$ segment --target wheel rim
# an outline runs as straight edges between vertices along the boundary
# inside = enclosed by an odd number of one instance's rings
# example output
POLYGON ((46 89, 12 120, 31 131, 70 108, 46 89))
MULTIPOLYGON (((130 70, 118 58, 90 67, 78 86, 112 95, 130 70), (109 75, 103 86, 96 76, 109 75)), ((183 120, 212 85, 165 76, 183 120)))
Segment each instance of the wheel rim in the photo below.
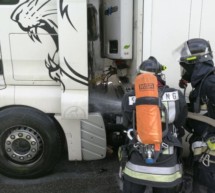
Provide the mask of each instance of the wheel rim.
POLYGON ((42 154, 43 146, 43 142, 42 138, 38 132, 33 129, 29 127, 23 126, 17 126, 10 128, 9 133, 7 133, 5 143, 5 151, 8 157, 14 162, 23 163, 32 162, 33 160, 37 160, 42 154))

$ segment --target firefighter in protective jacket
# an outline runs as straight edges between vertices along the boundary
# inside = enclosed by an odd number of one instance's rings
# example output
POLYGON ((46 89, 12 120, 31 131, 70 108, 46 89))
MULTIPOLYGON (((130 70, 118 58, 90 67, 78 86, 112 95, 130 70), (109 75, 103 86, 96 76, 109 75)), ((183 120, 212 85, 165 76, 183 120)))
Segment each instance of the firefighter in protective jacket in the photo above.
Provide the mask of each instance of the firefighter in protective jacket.
POLYGON ((215 129, 214 124, 210 124, 206 121, 209 116, 213 122, 215 118, 215 71, 214 67, 212 51, 209 42, 203 39, 195 38, 196 39, 191 39, 182 44, 182 46, 178 48, 178 52, 180 55, 180 65, 182 69, 181 79, 179 84, 182 88, 186 88, 187 83, 191 83, 192 89, 189 96, 190 103, 189 106, 189 111, 196 113, 193 115, 203 115, 205 116, 202 121, 195 120, 192 118, 187 119, 185 127, 189 132, 194 133, 190 139, 190 145, 193 169, 193 174, 194 184, 193 188, 195 193, 201 193, 205 192, 210 193, 215 193, 215 129))
MULTIPOLYGON (((163 67, 155 58, 151 56, 147 60, 143 61, 138 70, 137 80, 139 80, 139 76, 142 76, 147 82, 135 86, 135 91, 131 91, 125 94, 122 102, 123 124, 128 129, 127 134, 128 132, 129 141, 127 145, 121 147, 119 154, 119 158, 124 165, 122 163, 123 193, 143 193, 148 185, 153 188, 153 192, 162 193, 175 193, 179 190, 182 180, 181 147, 182 149, 181 138, 183 134, 183 130, 182 126, 185 121, 187 114, 187 106, 183 94, 178 90, 167 86, 164 78, 164 74, 162 74, 163 67), (147 117, 142 124, 153 123, 160 119, 161 131, 161 139, 157 135, 155 141, 149 142, 146 137, 141 138, 141 121, 138 120, 147 117), (153 74, 156 78, 156 84, 158 92, 158 96, 149 97, 149 96, 138 98, 137 91, 138 88, 144 89, 148 91, 152 88, 154 88, 154 83, 150 83, 152 77, 144 74, 153 74), (155 107, 160 109, 160 114, 150 112, 149 106, 151 106, 153 112, 155 107), (139 107, 143 108, 143 112, 141 109, 137 110, 139 107), (144 106, 147 108, 145 112, 144 106)), ((149 130, 147 132, 142 135, 152 134, 148 139, 151 140, 153 134, 150 130, 152 127, 148 128, 144 126, 142 127, 149 130)), ((157 128, 159 133, 159 125, 157 122, 158 127, 157 128)))

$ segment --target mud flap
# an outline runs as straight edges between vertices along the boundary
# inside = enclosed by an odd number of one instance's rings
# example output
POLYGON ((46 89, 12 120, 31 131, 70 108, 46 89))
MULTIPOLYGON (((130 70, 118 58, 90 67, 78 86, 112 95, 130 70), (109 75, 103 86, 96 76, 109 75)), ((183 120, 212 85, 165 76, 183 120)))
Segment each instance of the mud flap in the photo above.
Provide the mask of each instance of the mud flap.
POLYGON ((83 160, 92 160, 101 159, 105 157, 106 155, 106 145, 107 147, 106 140, 106 134, 103 118, 100 113, 90 113, 88 119, 86 120, 81 120, 81 142, 82 156, 83 160))

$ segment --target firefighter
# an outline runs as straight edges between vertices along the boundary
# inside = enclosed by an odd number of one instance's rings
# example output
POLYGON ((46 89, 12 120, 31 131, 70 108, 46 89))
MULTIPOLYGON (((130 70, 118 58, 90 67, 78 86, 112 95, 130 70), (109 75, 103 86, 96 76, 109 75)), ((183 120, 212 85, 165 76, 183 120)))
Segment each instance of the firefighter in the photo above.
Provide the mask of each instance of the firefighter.
MULTIPOLYGON (((143 61, 139 67, 137 76, 143 73, 151 73, 155 75, 157 79, 159 93, 159 97, 165 105, 165 109, 167 109, 168 119, 162 119, 162 124, 163 136, 160 151, 155 154, 153 160, 149 160, 145 155, 146 151, 143 149, 150 146, 142 144, 135 129, 135 107, 136 103, 135 95, 135 91, 133 90, 125 94, 122 101, 123 124, 128 130, 129 142, 119 150, 119 158, 123 164, 121 164, 122 169, 123 189, 123 193, 143 193, 147 187, 152 187, 154 193, 178 193, 181 187, 182 179, 181 148, 182 150, 181 138, 183 135, 183 130, 182 126, 185 121, 187 113, 187 106, 183 94, 178 90, 167 86, 165 81, 164 74, 162 74, 163 66, 157 61, 155 57, 151 56, 147 60, 143 61), (174 92, 174 97, 169 100, 166 100, 166 95, 171 96, 174 92), (133 133, 129 132, 133 130, 133 133)), ((163 113, 162 114, 162 118, 164 118, 163 113)))
MULTIPOLYGON (((213 57, 211 47, 209 42, 203 39, 195 38, 196 39, 191 39, 182 44, 182 46, 177 50, 180 55, 181 79, 179 82, 179 86, 182 88, 186 88, 188 83, 191 83, 192 89, 189 95, 189 111, 209 117, 215 120, 215 79, 213 57)), ((195 193, 201 193, 205 192, 210 193, 215 193, 215 128, 211 125, 206 122, 196 120, 188 118, 186 122, 185 129, 186 129, 193 134, 189 141, 190 141, 192 163, 193 167, 193 188, 195 193)))

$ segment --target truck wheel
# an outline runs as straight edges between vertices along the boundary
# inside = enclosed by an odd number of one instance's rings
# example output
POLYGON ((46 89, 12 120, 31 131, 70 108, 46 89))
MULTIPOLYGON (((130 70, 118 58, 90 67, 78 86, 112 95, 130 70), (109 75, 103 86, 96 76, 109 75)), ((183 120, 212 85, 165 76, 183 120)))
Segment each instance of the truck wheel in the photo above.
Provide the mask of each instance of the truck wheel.
POLYGON ((33 178, 41 176, 46 174, 52 170, 56 164, 60 157, 60 153, 62 148, 61 140, 58 132, 56 126, 53 121, 49 116, 42 112, 38 110, 32 108, 20 106, 12 107, 0 111, 0 172, 5 175, 10 177, 21 178, 33 178))

